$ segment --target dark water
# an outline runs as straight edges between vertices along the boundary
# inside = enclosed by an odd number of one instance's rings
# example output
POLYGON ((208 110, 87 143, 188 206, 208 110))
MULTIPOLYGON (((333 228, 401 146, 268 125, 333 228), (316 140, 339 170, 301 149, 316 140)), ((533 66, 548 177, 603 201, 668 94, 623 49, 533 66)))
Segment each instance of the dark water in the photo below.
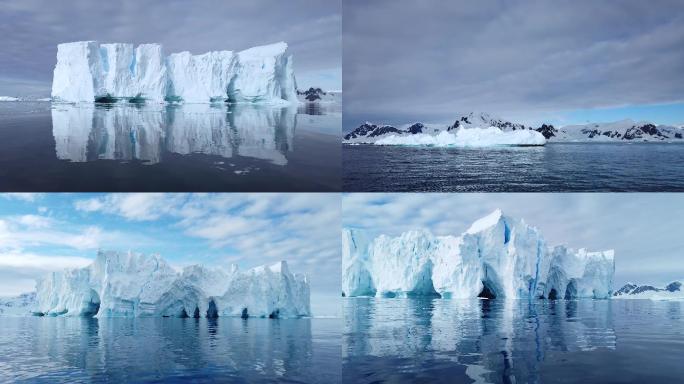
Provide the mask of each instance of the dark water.
POLYGON ((684 308, 682 302, 654 302, 646 300, 617 300, 537 301, 467 300, 365 299, 346 299, 344 304, 345 326, 343 341, 343 377, 345 382, 364 383, 586 383, 680 383, 684 374, 684 308))
POLYGON ((124 105, 59 104, 28 102, 2 102, 0 106, 0 190, 7 191, 245 191, 339 191, 341 187, 341 151, 339 141, 341 114, 338 107, 303 106, 298 109, 245 105, 188 104, 180 106, 149 105, 145 106, 124 105))
POLYGON ((343 166, 343 191, 433 191, 530 192, 593 191, 684 191, 684 145, 656 143, 603 144, 597 143, 552 143, 542 147, 524 147, 471 149, 358 145, 344 145, 342 150, 343 166))
POLYGON ((0 318, 0 382, 214 382, 248 383, 271 382, 304 383, 340 383, 341 377, 340 340, 342 319, 300 319, 284 320, 224 318, 212 319, 147 318, 127 319, 43 318, 25 317, 21 318, 0 318))

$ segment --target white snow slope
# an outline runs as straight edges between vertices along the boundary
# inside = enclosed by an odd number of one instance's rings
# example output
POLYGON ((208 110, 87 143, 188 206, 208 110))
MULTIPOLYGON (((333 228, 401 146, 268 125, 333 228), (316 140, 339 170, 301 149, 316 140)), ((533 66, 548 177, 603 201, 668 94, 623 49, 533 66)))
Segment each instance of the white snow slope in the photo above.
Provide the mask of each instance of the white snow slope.
POLYGON ((454 132, 442 131, 436 135, 428 134, 398 135, 390 135, 374 142, 374 145, 393 145, 416 146, 457 147, 477 147, 500 146, 537 146, 546 144, 546 140, 542 134, 538 132, 530 130, 504 131, 495 127, 487 128, 459 128, 454 132))
POLYGON ((562 299, 585 298, 605 299, 611 297, 614 271, 614 252, 610 250, 602 252, 589 252, 584 249, 575 250, 561 246, 549 247, 537 229, 529 226, 523 221, 510 218, 498 210, 474 223, 468 231, 460 236, 434 236, 427 231, 410 231, 394 238, 383 235, 369 241, 361 230, 343 229, 343 292, 345 296, 401 297, 439 295, 443 298, 474 298, 486 293, 491 297, 511 299, 536 298, 562 299))
POLYGON ((221 101, 276 103, 297 103, 296 81, 294 77, 292 56, 286 54, 287 44, 283 42, 251 48, 240 52, 224 51, 209 52, 201 55, 192 55, 188 52, 174 53, 165 58, 161 44, 142 44, 134 48, 133 44, 115 43, 102 45, 94 40, 59 44, 52 88, 53 101, 70 102, 93 102, 98 98, 123 99, 140 99, 153 102, 180 101, 191 103, 205 103, 221 101))
POLYGON ((241 316, 246 317, 293 317, 310 316, 310 297, 309 284, 306 276, 290 272, 285 261, 240 272, 234 264, 227 269, 206 267, 198 265, 186 267, 179 274, 159 256, 148 256, 132 253, 98 252, 96 260, 88 267, 55 272, 38 281, 35 302, 32 312, 37 315, 58 316, 138 317, 146 316, 193 317, 241 316))

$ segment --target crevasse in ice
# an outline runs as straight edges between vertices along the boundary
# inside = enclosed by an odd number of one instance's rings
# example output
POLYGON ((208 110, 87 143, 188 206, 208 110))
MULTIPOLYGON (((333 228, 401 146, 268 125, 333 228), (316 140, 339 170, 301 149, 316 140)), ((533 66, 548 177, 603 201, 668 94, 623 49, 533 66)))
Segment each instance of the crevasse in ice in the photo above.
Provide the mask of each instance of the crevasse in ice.
POLYGON ((574 250, 563 246, 549 247, 537 229, 529 226, 524 221, 510 218, 498 210, 477 221, 461 236, 435 236, 426 230, 410 231, 396 237, 381 235, 369 242, 361 229, 343 229, 343 295, 350 296, 401 297, 438 295, 444 298, 472 298, 479 297, 516 299, 529 298, 567 299, 582 298, 611 298, 614 270, 614 252, 610 250, 601 252, 590 252, 585 249, 574 250))
POLYGON ((181 101, 191 103, 228 102, 297 103, 297 96, 292 57, 286 54, 287 44, 283 42, 251 48, 240 52, 216 51, 194 56, 188 52, 174 53, 165 58, 161 44, 142 44, 134 48, 133 44, 116 43, 102 44, 92 41, 59 44, 52 88, 52 97, 54 101, 73 102, 114 101, 119 100, 160 102, 169 101, 181 101))
POLYGON ((258 267, 242 272, 234 264, 227 268, 211 268, 199 265, 189 266, 178 272, 159 256, 148 256, 134 253, 98 252, 96 260, 87 267, 52 273, 38 281, 37 286, 34 313, 38 315, 55 316, 139 317, 147 316, 184 317, 216 317, 223 316, 262 317, 298 317, 310 315, 310 297, 309 284, 306 276, 291 273, 285 261, 270 265, 258 267))

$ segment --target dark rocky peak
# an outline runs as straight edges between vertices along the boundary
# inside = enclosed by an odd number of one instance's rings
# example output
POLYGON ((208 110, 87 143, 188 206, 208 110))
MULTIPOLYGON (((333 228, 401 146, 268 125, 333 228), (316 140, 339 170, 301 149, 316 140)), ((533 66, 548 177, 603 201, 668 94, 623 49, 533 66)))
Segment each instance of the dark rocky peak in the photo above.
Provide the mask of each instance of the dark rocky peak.
POLYGON ((628 283, 614 293, 614 296, 620 296, 618 295, 628 294, 638 286, 636 284, 628 283))
POLYGON ((366 136, 373 131, 378 128, 378 126, 374 124, 368 123, 370 122, 365 122, 365 123, 361 125, 348 134, 344 136, 345 140, 349 140, 355 138, 363 136, 366 136))
POLYGON ((653 291, 657 292, 662 290, 650 285, 643 285, 634 289, 631 293, 632 294, 637 294, 648 291, 653 291))
POLYGON ((368 136, 369 137, 374 137, 390 133, 400 133, 402 132, 398 129, 392 126, 387 125, 385 126, 378 127, 371 132, 368 136))
POLYGON ((673 292, 680 291, 681 289, 682 283, 678 281, 674 281, 666 286, 665 289, 666 291, 673 292))
POLYGON ((414 123, 414 124, 407 128, 407 132, 414 134, 423 133, 423 129, 426 127, 421 123, 414 123))
POLYGON ((296 92, 300 95, 304 95, 306 100, 309 101, 313 101, 321 99, 321 96, 326 94, 322 89, 317 87, 317 88, 310 87, 308 90, 302 91, 297 90, 299 91, 296 92))
POLYGON ((553 137, 558 130, 552 125, 550 124, 541 124, 543 125, 535 130, 539 132, 547 139, 553 137))

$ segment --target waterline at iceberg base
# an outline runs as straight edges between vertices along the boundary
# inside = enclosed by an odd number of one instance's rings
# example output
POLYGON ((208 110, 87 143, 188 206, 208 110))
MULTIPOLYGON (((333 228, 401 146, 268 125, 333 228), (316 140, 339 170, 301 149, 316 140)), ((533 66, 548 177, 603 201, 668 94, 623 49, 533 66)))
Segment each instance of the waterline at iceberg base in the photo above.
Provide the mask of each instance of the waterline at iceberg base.
POLYGON ((104 252, 100 251, 92 264, 83 268, 54 272, 38 281, 33 314, 38 316, 129 317, 179 317, 212 318, 228 316, 246 318, 250 317, 291 318, 311 316, 309 279, 304 275, 291 273, 285 261, 270 265, 261 266, 240 272, 235 264, 227 268, 213 268, 200 265, 187 266, 179 273, 160 257, 132 253, 104 252))
POLYGON ((614 252, 610 250, 601 252, 590 252, 585 249, 574 250, 563 246, 549 246, 537 229, 527 225, 524 221, 505 216, 500 209, 477 221, 461 236, 435 236, 425 230, 407 232, 396 238, 381 235, 370 241, 361 229, 343 229, 343 260, 342 291, 344 296, 409 297, 472 298, 539 299, 575 299, 579 298, 608 299, 612 296, 614 269, 614 252))

